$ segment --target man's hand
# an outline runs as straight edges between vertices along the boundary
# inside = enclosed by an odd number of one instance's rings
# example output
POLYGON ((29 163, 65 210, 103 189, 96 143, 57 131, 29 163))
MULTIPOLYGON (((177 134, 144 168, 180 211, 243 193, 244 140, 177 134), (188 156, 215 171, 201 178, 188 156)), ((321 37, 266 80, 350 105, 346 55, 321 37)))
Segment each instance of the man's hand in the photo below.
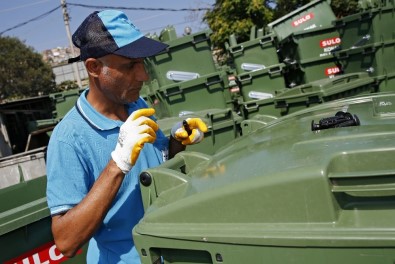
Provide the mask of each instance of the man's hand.
POLYGON ((112 158, 120 169, 126 174, 130 171, 132 167, 135 163, 145 143, 153 143, 156 139, 156 131, 158 130, 158 126, 155 121, 154 121, 148 117, 155 113, 155 110, 151 108, 147 108, 138 110, 132 113, 125 122, 120 128, 118 140, 115 150, 111 154, 112 158))
POLYGON ((184 145, 190 145, 198 143, 203 140, 204 136, 204 133, 208 131, 206 124, 199 118, 188 118, 182 122, 179 122, 175 124, 172 128, 171 133, 172 137, 179 141, 184 145))

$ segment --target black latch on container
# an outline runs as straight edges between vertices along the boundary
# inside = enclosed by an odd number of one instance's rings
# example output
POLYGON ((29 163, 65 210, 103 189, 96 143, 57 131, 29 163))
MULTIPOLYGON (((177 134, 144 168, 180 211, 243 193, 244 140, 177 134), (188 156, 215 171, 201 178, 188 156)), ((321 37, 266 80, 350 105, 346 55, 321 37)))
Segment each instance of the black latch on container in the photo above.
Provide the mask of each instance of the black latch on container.
POLYGON ((332 117, 324 118, 319 121, 319 123, 314 123, 314 119, 312 122, 311 127, 312 131, 314 131, 332 128, 343 127, 355 126, 359 126, 360 124, 359 118, 355 115, 352 115, 351 113, 339 111, 332 117))

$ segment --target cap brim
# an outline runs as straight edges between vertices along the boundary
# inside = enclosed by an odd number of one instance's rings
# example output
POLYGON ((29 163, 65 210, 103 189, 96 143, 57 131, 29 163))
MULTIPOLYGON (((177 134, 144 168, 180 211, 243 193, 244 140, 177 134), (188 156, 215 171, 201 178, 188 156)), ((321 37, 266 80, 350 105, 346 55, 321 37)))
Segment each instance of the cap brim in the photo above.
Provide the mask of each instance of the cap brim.
POLYGON ((155 55, 165 50, 165 49, 169 46, 161 42, 143 36, 139 39, 129 44, 124 46, 113 52, 113 54, 114 54, 130 58, 141 58, 150 57, 155 55))

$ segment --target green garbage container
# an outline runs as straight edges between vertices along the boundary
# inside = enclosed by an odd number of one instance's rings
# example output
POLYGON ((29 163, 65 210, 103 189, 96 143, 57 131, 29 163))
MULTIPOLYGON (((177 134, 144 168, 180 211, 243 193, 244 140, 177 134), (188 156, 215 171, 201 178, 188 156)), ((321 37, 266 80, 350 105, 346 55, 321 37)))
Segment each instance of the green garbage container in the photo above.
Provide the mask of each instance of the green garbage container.
POLYGON ((395 91, 395 72, 392 72, 387 74, 379 76, 376 78, 378 83, 378 91, 383 92, 391 92, 395 91))
POLYGON ((394 40, 383 42, 379 42, 355 48, 344 50, 337 51, 333 52, 334 56, 339 63, 342 72, 347 73, 357 72, 364 71, 368 72, 372 76, 377 76, 390 73, 395 71, 395 64, 394 60, 395 56, 395 38, 394 40))
POLYGON ((291 88, 295 86, 326 78, 332 78, 337 75, 342 74, 341 68, 338 59, 333 56, 325 56, 323 57, 316 57, 302 60, 298 61, 293 61, 288 65, 287 70, 284 75, 285 77, 287 87, 291 88))
POLYGON ((164 43, 169 45, 168 49, 161 53, 146 59, 146 67, 151 79, 157 79, 160 86, 168 85, 177 83, 198 78, 216 71, 217 70, 212 56, 210 36, 211 31, 207 30, 174 39, 169 37, 169 41, 163 41, 164 43))
POLYGON ((298 264, 319 263, 382 264, 393 263, 395 259, 395 192, 393 177, 395 170, 395 94, 377 94, 328 103, 274 120, 266 126, 240 138, 214 155, 185 151, 157 168, 150 169, 140 174, 140 184, 146 215, 133 230, 133 238, 143 264, 162 263, 221 263, 234 264, 245 263, 298 264), (332 119, 332 126, 324 126, 332 119))
POLYGON ((147 102, 148 106, 152 107, 150 100, 148 99, 150 95, 152 92, 152 87, 151 89, 152 83, 150 81, 149 82, 145 82, 142 87, 140 91, 140 97, 141 97, 147 102))
POLYGON ((279 41, 281 41, 296 31, 310 30, 331 25, 332 21, 336 18, 332 10, 330 5, 330 1, 324 0, 314 0, 309 3, 286 15, 268 24, 268 31, 276 34, 279 41))
POLYGON ((236 76, 240 87, 242 96, 244 101, 248 101, 267 98, 273 97, 275 95, 275 91, 285 88, 284 70, 286 65, 282 63, 278 64, 272 65, 266 68, 240 74, 236 76))
POLYGON ((393 4, 385 7, 367 10, 362 12, 337 19, 333 21, 334 26, 337 27, 342 41, 341 47, 346 50, 353 48, 385 41, 390 41, 395 39, 393 26, 395 21, 395 10, 393 4))
POLYGON ((333 78, 325 78, 289 89, 278 90, 273 98, 258 100, 253 100, 240 103, 240 111, 245 119, 250 119, 258 115, 262 115, 272 117, 279 117, 320 104, 343 98, 355 96, 367 93, 377 92, 377 81, 366 73, 362 72, 337 76, 333 78))
POLYGON ((59 120, 63 118, 68 111, 74 106, 80 94, 81 90, 79 89, 71 89, 73 90, 62 91, 64 92, 53 93, 49 95, 52 100, 54 105, 55 105, 55 111, 53 115, 54 118, 59 120))
POLYGON ((59 252, 54 244, 51 229, 51 219, 47 205, 46 198, 45 153, 46 146, 20 154, 5 157, 0 160, 0 198, 2 202, 0 208, 0 245, 1 251, 0 258, 0 262, 8 264, 47 263, 85 263, 86 247, 80 250, 77 256, 69 260, 59 252))
POLYGON ((159 115, 158 118, 181 116, 192 112, 215 108, 226 109, 231 103, 229 100, 229 91, 227 88, 228 83, 226 71, 217 71, 192 80, 182 82, 163 86, 157 87, 155 92, 150 95, 149 99, 152 103, 153 107, 159 115))
POLYGON ((302 61, 307 59, 316 58, 324 58, 332 57, 331 51, 337 48, 341 45, 341 39, 338 32, 336 27, 331 25, 324 27, 318 28, 306 31, 300 31, 292 33, 289 37, 285 38, 282 42, 279 43, 279 47, 281 59, 289 62, 296 61, 302 61))
POLYGON ((232 59, 236 69, 237 73, 242 73, 259 69, 262 69, 272 65, 279 64, 279 58, 277 52, 277 44, 276 35, 272 33, 240 43, 234 43, 234 45, 227 46, 227 50, 232 59))

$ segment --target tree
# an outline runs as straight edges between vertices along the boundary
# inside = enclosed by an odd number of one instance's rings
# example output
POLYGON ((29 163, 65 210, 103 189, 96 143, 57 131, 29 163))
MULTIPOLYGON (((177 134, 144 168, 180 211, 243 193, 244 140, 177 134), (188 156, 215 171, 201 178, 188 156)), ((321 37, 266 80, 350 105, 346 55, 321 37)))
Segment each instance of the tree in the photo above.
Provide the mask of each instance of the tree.
POLYGON ((334 13, 335 13, 336 17, 340 18, 346 16, 356 13, 359 11, 359 0, 348 0, 350 1, 342 0, 332 0, 331 2, 331 6, 334 13))
POLYGON ((217 0, 212 10, 207 11, 203 19, 209 26, 213 32, 211 39, 214 45, 221 48, 225 48, 225 43, 231 34, 235 34, 237 38, 238 42, 246 41, 249 37, 251 28, 254 26, 261 28, 268 24, 268 22, 272 21, 273 15, 273 11, 271 7, 273 0, 217 0))
POLYGON ((0 36, 0 100, 28 97, 32 97, 44 94, 48 94, 55 91, 56 86, 55 82, 55 78, 50 65, 44 63, 40 54, 35 52, 32 48, 27 46, 17 38, 0 36))
POLYGON ((277 0, 276 3, 276 5, 274 11, 274 20, 280 18, 301 7, 310 2, 312 1, 308 0, 277 0))

